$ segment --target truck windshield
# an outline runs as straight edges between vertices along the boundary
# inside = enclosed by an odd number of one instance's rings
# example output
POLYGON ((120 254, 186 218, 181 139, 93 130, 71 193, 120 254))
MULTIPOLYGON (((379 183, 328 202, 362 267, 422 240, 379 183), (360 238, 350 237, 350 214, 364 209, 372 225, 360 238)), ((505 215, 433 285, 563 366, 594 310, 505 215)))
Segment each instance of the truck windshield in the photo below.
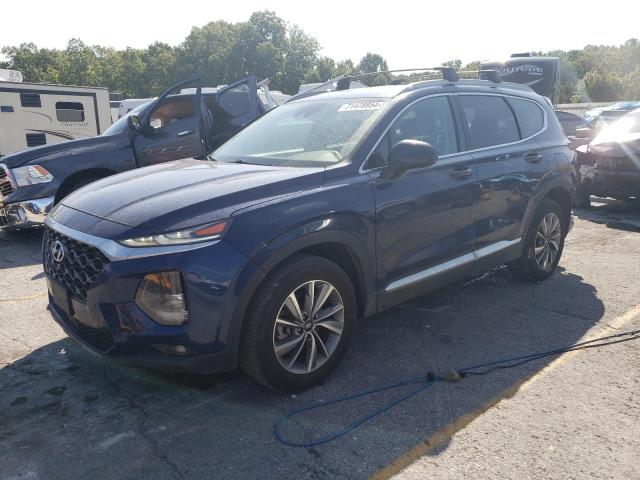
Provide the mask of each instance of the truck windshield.
POLYGON ((114 135, 119 134, 128 129, 128 122, 127 117, 133 114, 138 115, 144 110, 148 107, 150 102, 142 104, 133 109, 110 126, 107 130, 102 133, 102 135, 114 135))
POLYGON ((248 126, 212 154, 211 158, 216 161, 231 163, 249 163, 254 164, 311 167, 326 166, 340 162, 348 157, 386 107, 390 99, 348 98, 346 99, 315 99, 289 103, 276 108, 248 126))

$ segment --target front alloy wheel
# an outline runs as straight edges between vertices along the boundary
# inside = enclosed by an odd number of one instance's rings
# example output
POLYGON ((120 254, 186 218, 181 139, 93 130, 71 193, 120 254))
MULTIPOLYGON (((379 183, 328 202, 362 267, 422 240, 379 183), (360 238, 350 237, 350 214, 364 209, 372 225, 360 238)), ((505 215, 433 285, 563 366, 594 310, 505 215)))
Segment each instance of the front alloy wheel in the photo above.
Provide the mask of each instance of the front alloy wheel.
POLYGON ((350 335, 357 316, 356 296, 352 280, 338 264, 326 258, 307 254, 295 254, 273 270, 255 291, 245 322, 240 350, 240 363, 245 371, 257 381, 275 390, 290 392, 297 392, 324 381, 335 368, 345 353, 350 335))
POLYGON ((344 305, 339 293, 330 283, 320 280, 312 280, 301 285, 289 294, 281 307, 275 320, 273 332, 273 345, 276 356, 281 366, 289 372, 296 374, 308 374, 320 367, 328 360, 335 351, 342 335, 344 324, 344 305))

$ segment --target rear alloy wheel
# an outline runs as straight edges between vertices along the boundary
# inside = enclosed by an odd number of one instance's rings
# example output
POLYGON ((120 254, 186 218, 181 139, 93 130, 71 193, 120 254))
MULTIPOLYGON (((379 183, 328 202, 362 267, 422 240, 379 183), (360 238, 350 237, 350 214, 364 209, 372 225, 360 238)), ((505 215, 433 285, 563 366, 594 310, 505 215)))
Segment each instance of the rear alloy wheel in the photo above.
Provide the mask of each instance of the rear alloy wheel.
POLYGON ((544 199, 540 203, 534 214, 524 241, 522 256, 508 265, 512 273, 522 279, 533 281, 541 281, 552 275, 556 268, 562 254, 568 223, 558 203, 550 199, 544 199))
POLYGON ((537 265, 541 270, 546 271, 552 268, 559 253, 562 231, 560 219, 555 212, 549 212, 542 220, 539 225, 536 235, 534 250, 534 254, 537 265))
POLYGON ((324 381, 338 363, 346 350, 348 339, 357 315, 355 293, 349 277, 337 264, 325 258, 298 253, 275 269, 258 288, 251 303, 243 332, 240 355, 240 362, 245 371, 257 381, 275 390, 290 392, 299 391, 324 381))

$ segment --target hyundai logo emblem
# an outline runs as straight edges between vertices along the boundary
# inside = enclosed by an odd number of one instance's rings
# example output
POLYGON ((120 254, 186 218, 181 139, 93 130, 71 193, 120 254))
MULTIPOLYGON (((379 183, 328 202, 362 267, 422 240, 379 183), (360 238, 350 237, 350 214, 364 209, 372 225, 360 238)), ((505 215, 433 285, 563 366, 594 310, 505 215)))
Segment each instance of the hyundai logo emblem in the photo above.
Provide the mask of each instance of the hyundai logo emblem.
POLYGON ((51 246, 50 251, 52 257, 56 262, 60 263, 64 259, 65 253, 65 248, 61 241, 56 240, 51 246))

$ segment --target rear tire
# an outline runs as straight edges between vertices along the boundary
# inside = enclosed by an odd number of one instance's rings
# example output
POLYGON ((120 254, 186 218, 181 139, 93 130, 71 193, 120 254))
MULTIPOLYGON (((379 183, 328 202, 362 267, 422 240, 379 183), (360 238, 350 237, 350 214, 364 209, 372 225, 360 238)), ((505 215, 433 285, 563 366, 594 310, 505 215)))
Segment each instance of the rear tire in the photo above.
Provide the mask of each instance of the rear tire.
POLYGON ((564 241, 568 228, 568 222, 559 204, 552 199, 543 199, 538 206, 531 220, 526 236, 522 256, 518 259, 508 264, 509 269, 516 277, 529 281, 542 281, 553 274, 561 257, 564 245, 564 241))
POLYGON ((246 373, 258 382, 274 390, 286 392, 297 392, 324 381, 336 367, 345 352, 357 314, 355 291, 347 274, 336 264, 324 258, 305 254, 296 254, 269 274, 255 293, 248 311, 240 348, 240 363, 246 373))

